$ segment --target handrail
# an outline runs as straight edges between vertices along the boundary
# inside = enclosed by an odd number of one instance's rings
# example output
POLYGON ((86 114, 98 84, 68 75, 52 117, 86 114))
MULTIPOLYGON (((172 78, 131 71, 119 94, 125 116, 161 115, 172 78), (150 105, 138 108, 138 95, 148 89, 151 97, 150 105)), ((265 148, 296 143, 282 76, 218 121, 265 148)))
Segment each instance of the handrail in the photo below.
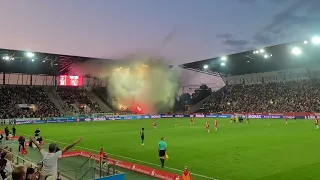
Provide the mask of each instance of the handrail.
POLYGON ((81 180, 91 171, 92 167, 91 167, 78 179, 81 180))

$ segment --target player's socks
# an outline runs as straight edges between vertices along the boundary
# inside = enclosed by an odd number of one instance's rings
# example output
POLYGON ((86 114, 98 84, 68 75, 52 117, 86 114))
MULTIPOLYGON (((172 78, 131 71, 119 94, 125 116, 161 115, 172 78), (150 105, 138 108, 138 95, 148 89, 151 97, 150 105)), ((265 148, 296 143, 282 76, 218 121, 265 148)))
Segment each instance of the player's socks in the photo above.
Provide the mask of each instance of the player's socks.
POLYGON ((215 131, 219 130, 217 129, 219 128, 215 128, 215 131))
POLYGON ((160 159, 161 165, 162 169, 164 166, 164 159, 162 158, 160 159))

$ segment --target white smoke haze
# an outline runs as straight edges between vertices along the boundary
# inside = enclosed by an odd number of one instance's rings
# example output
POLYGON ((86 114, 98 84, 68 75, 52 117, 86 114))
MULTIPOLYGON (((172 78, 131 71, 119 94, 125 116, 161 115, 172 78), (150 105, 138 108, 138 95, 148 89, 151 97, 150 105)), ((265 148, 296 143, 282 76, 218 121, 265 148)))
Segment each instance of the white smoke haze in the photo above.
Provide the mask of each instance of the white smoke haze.
POLYGON ((83 72, 83 73, 94 77, 103 78, 108 78, 108 97, 117 100, 118 107, 128 108, 131 110, 136 111, 140 108, 142 113, 148 114, 161 113, 165 113, 173 108, 177 91, 179 87, 179 71, 168 68, 168 64, 166 64, 164 58, 136 55, 131 55, 119 60, 110 62, 92 61, 88 62, 77 68, 77 72, 83 72))

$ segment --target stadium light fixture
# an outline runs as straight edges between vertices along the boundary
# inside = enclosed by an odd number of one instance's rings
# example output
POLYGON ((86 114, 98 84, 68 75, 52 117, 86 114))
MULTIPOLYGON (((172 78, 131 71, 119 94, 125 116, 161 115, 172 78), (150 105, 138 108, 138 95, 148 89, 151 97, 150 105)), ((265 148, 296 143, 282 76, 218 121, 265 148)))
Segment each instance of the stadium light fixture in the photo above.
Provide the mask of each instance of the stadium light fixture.
POLYGON ((313 44, 319 45, 320 43, 320 37, 316 36, 312 38, 311 41, 313 44))
POLYGON ((302 51, 300 48, 296 47, 293 47, 295 48, 292 48, 291 52, 293 52, 291 53, 295 55, 299 55, 303 52, 302 51))
POLYGON ((221 57, 222 62, 223 61, 227 60, 227 57, 223 56, 224 57, 221 57))
POLYGON ((26 55, 27 57, 31 58, 35 56, 34 53, 30 52, 27 52, 26 55))
POLYGON ((206 69, 210 66, 206 65, 203 65, 205 66, 202 68, 206 69))
POLYGON ((3 60, 10 60, 10 57, 9 56, 5 56, 4 55, 3 60))
POLYGON ((264 56, 264 58, 268 59, 266 58, 270 57, 266 54, 264 56))
POLYGON ((307 44, 308 42, 309 41, 304 41, 304 44, 307 44))
POLYGON ((263 53, 265 52, 264 49, 259 49, 261 50, 258 52, 263 53))
POLYGON ((250 61, 247 61, 248 64, 250 61))
POLYGON ((226 65, 223 61, 221 64, 221 66, 225 66, 226 65))
POLYGON ((34 62, 34 59, 30 60, 33 62, 34 62))

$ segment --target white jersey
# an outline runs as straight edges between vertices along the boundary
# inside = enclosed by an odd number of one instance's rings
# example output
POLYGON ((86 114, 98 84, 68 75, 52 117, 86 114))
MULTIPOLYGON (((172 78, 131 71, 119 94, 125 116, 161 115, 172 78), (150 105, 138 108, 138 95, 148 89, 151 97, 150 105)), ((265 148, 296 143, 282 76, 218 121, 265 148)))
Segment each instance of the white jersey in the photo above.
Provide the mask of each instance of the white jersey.
POLYGON ((62 151, 60 149, 58 152, 54 153, 49 153, 43 149, 40 151, 43 158, 43 171, 45 176, 47 176, 51 175, 56 179, 58 175, 58 160, 61 155, 62 155, 62 151))

